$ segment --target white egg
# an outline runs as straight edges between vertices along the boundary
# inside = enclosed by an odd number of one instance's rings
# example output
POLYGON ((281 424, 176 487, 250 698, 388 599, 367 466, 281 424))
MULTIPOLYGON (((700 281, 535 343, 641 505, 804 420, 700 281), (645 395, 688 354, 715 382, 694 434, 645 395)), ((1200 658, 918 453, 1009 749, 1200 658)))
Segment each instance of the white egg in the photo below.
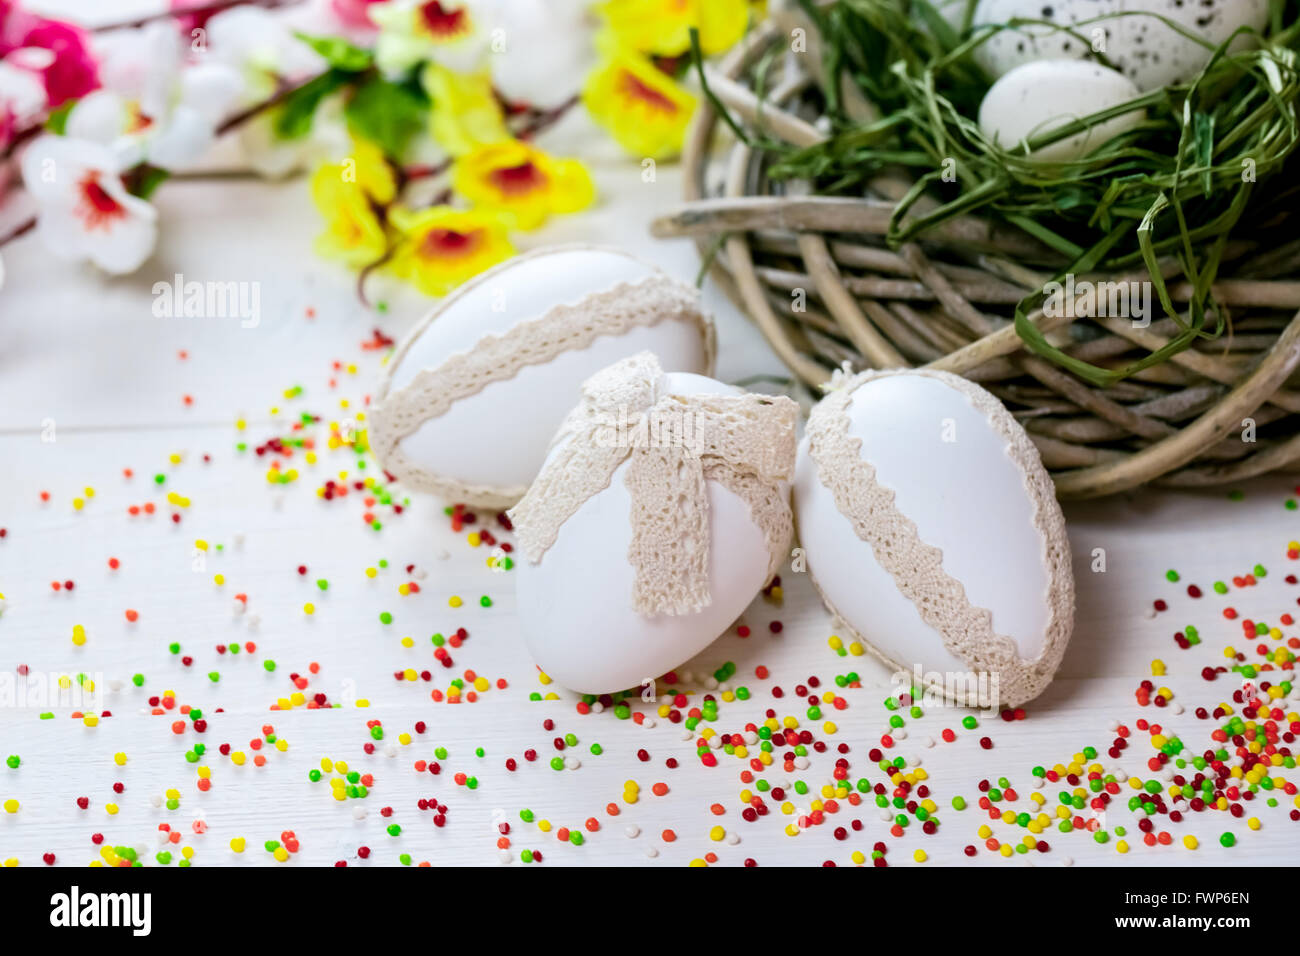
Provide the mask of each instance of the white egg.
POLYGON ((812 412, 800 449, 794 491, 799 537, 813 581, 844 629, 896 669, 895 683, 912 684, 959 703, 986 706, 999 702, 1013 706, 1040 694, 1057 670, 1072 628, 1074 592, 1064 521, 1050 480, 1030 439, 996 398, 970 382, 947 373, 920 370, 863 374, 840 382, 812 412))
MULTIPOLYGON (((797 406, 781 397, 782 441, 788 444, 782 478, 772 486, 785 529, 773 539, 756 520, 747 499, 712 478, 706 478, 708 554, 707 573, 708 604, 678 613, 641 613, 633 608, 637 571, 631 559, 633 495, 626 482, 629 460, 623 460, 611 473, 608 484, 585 500, 562 522, 554 540, 537 561, 527 559, 527 519, 519 513, 530 506, 531 494, 511 513, 522 547, 515 574, 518 615, 523 638, 535 664, 558 684, 580 693, 601 694, 642 687, 699 654, 735 621, 771 578, 773 568, 788 554, 792 525, 788 500, 794 462, 797 406)), ((740 396, 744 392, 698 374, 674 373, 662 376, 663 390, 676 401, 693 396, 740 396)), ((671 512, 680 506, 675 494, 652 504, 655 511, 671 512)), ((680 551, 690 549, 675 541, 663 547, 680 551)), ((552 460, 564 451, 563 439, 552 452, 552 460)), ((544 468, 537 485, 543 485, 549 473, 544 468)))
MULTIPOLYGON (((1161 16, 1217 47, 1243 26, 1262 32, 1268 21, 1268 0, 980 0, 971 23, 975 27, 1009 23, 1015 19, 1043 20, 1073 29, 1076 36, 1045 26, 1025 26, 1001 31, 975 50, 976 61, 996 78, 1021 64, 1045 59, 1085 58, 1099 52, 1143 92, 1191 80, 1209 60, 1212 51, 1163 22, 1161 16)), ((1235 50, 1250 42, 1243 38, 1233 45, 1235 50)))
POLYGON ((520 255, 458 288, 413 330, 392 356, 368 417, 369 443, 382 467, 409 487, 482 507, 505 507, 520 499, 545 459, 550 438, 578 397, 581 384, 590 374, 642 349, 656 353, 667 370, 709 374, 713 367, 712 321, 700 311, 697 291, 633 256, 608 248, 562 246, 520 255))
MULTIPOLYGON (((1052 60, 1022 64, 1004 75, 991 87, 981 104, 979 118, 981 131, 1005 150, 1018 151, 1019 144, 1080 119, 1136 98, 1140 94, 1133 83, 1116 71, 1089 62, 1074 60, 1052 60)), ((1116 116, 1100 124, 1036 150, 1030 155, 1039 160, 1061 162, 1079 158, 1119 134, 1135 127, 1145 119, 1145 110, 1136 109, 1116 116)))

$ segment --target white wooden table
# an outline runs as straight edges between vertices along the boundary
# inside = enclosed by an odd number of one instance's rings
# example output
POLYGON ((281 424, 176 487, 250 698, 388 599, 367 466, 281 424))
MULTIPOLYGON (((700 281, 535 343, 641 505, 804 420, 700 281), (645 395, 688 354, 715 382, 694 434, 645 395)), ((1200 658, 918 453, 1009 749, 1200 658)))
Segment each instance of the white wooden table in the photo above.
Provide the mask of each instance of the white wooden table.
MULTIPOLYGON (((1171 846, 1143 847, 1125 787, 1106 824, 1127 827, 1130 853, 1097 843, 1087 833, 1043 834, 1053 850, 1003 859, 975 831, 988 817, 975 807, 979 780, 1008 777, 1028 810, 1032 768, 1096 746, 1109 772, 1117 766, 1147 776, 1148 736, 1135 729, 1121 760, 1105 757, 1114 722, 1159 719, 1198 753, 1215 725, 1192 712, 1228 697, 1235 683, 1223 677, 1212 686, 1199 677, 1225 647, 1243 644, 1222 608, 1272 623, 1295 607, 1300 588, 1285 583, 1289 539, 1300 537, 1300 514, 1283 508, 1292 483, 1274 479, 1247 485, 1245 496, 1151 494, 1068 508, 1079 603, 1074 639, 1054 687, 1028 707, 1028 720, 983 719, 977 732, 960 728, 965 711, 934 706, 889 753, 921 761, 942 823, 930 837, 915 822, 900 840, 871 801, 842 807, 826 823, 790 837, 780 807, 751 824, 740 818, 747 760, 721 754, 718 767, 702 767, 680 725, 578 715, 570 693, 555 702, 530 701, 542 686, 518 636, 510 574, 489 570, 490 547, 473 548, 450 528, 440 503, 418 497, 399 515, 378 507, 381 531, 364 523, 361 492, 327 503, 315 489, 343 469, 356 478, 354 455, 324 448, 325 426, 306 431, 317 438, 319 459, 292 485, 271 485, 251 448, 274 435, 285 435, 302 412, 342 422, 371 389, 383 353, 359 345, 377 326, 398 337, 429 307, 413 293, 381 288, 386 314, 368 312, 356 301, 352 277, 309 251, 318 223, 304 184, 239 181, 169 183, 158 194, 163 237, 158 253, 136 277, 109 281, 47 257, 33 238, 4 249, 9 281, 0 293, 0 759, 16 754, 18 769, 0 764, 0 800, 18 799, 17 813, 0 812, 0 858, 38 866, 49 852, 59 864, 84 865, 100 855, 91 835, 134 849, 150 866, 162 823, 182 832, 196 865, 497 864, 498 822, 509 821, 513 866, 523 849, 541 850, 545 864, 680 864, 717 853, 718 863, 852 864, 852 853, 887 843, 891 865, 913 865, 912 851, 924 848, 930 865, 1282 863, 1297 858, 1300 829, 1261 798, 1249 807, 1263 824, 1254 834, 1226 813, 1189 814, 1171 846), (158 319, 152 315, 152 284, 180 273, 188 280, 260 282, 263 320, 254 330, 230 319, 158 319), (28 678, 99 674, 110 716, 92 728, 70 716, 70 708, 13 699, 18 667, 28 678), (307 778, 324 756, 375 777, 365 799, 334 800, 327 782, 307 778), (370 706, 273 712, 268 708, 294 691, 290 674, 310 677, 306 692, 370 706), (475 704, 435 704, 429 698, 468 668, 494 682, 475 704), (1162 658, 1178 709, 1137 707, 1133 691, 1162 658), (148 698, 173 690, 177 704, 202 708, 208 728, 172 733, 178 710, 152 716, 148 698), (256 768, 249 744, 267 723, 290 745, 256 768), (1214 595, 1211 583, 1249 572, 1258 561, 1271 572, 1254 587, 1214 595), (433 658, 432 634, 469 630, 446 670, 433 658), (552 739, 575 734, 577 769, 554 770, 552 739), (263 847, 293 829, 301 849, 282 864, 263 847), (601 822, 580 847, 556 838, 594 816, 601 822), (1203 642, 1188 652, 1173 644, 1172 632, 1193 623, 1203 642), (420 797, 448 806, 445 827, 416 806, 420 797), (445 746, 439 777, 413 768, 445 746), (433 681, 395 680, 394 671, 432 670, 433 681), (216 647, 255 641, 256 653, 220 654, 216 647), (217 749, 226 742, 249 758, 239 767, 217 749), (372 755, 363 750, 380 719, 385 735, 372 755), (636 804, 623 802, 625 780, 639 783, 636 804), (211 790, 200 793, 198 767, 210 767, 211 790), (957 742, 924 746, 952 726, 957 742), (154 503, 154 515, 130 516, 128 507, 154 503), (196 764, 185 759, 194 744, 208 747, 196 764), (180 806, 155 805, 171 787, 180 806), (1179 844, 1193 833, 1202 845, 1191 853, 1179 844), (1238 836, 1226 850, 1217 840, 1226 829, 1238 836), (1197 582, 1207 596, 1193 600, 1185 585, 1197 582), (402 596, 398 585, 416 581, 419 593, 402 596), (234 836, 247 841, 241 856, 228 846, 234 836), (77 624, 86 634, 84 647, 71 640, 77 624), (1155 615, 1152 602, 1164 598, 1170 609, 1155 615)), ((733 631, 685 667, 702 678, 731 660, 749 701, 721 702, 717 732, 792 713, 831 748, 808 767, 762 775, 821 788, 847 743, 850 780, 884 778, 868 759, 890 714, 883 707, 891 676, 870 657, 838 658, 826 644, 833 625, 800 574, 785 573, 783 607, 757 599, 742 620, 753 629, 743 640, 733 631), (842 691, 848 707, 829 736, 793 693, 811 674, 830 688, 835 675, 857 671, 863 686, 842 691)), ((681 193, 677 170, 662 167, 656 184, 574 116, 544 144, 556 152, 582 155, 598 180, 600 206, 529 236, 528 245, 577 240, 619 243, 690 281, 699 266, 687 243, 658 243, 646 238, 645 223, 681 193)), ((720 296, 709 294, 721 335, 720 378, 782 372, 755 332, 720 296)), ((995 823, 998 838, 1018 842, 1025 831, 995 823)))

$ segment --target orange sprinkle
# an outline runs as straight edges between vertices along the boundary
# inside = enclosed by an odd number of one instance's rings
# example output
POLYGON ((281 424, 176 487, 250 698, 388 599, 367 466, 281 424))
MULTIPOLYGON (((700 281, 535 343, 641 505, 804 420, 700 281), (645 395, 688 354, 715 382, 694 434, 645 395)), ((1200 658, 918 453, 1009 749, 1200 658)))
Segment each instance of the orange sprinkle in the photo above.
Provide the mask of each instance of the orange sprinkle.
POLYGON ((668 791, 668 787, 665 783, 659 782, 653 785, 652 792, 657 796, 664 796, 668 791))
POLYGON ((725 809, 723 805, 719 803, 713 803, 710 808, 711 812, 715 815, 720 816, 725 813, 725 809))
POLYGON ((677 837, 675 833, 672 829, 665 829, 661 834, 662 840, 667 843, 671 843, 675 841, 677 837))
POLYGON ((125 614, 126 620, 133 623, 137 621, 139 616, 138 612, 133 609, 126 609, 125 614))

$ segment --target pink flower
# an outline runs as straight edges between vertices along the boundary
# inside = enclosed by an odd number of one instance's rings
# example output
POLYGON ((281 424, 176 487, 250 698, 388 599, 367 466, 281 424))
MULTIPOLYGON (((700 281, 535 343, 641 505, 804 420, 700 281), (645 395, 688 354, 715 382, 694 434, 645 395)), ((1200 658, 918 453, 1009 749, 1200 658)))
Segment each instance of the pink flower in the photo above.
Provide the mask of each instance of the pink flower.
POLYGON ((210 18, 220 11, 216 9, 200 9, 192 13, 185 12, 206 6, 203 0, 169 0, 169 9, 177 14, 176 19, 182 34, 190 35, 194 29, 202 29, 210 18))
POLYGON ((68 100, 80 98, 98 87, 97 65, 91 53, 89 36, 79 28, 68 23, 38 19, 38 23, 22 37, 19 47, 43 49, 52 54, 52 61, 40 71, 51 107, 56 108, 68 100))
POLYGON ((68 100, 78 98, 98 87, 97 65, 90 51, 90 39, 87 33, 74 25, 37 16, 22 9, 15 0, 0 0, 0 60, 17 51, 24 51, 21 64, 41 77, 51 107, 56 107, 68 100), (33 56, 29 51, 43 51, 45 55, 40 57, 33 56))
POLYGON ((386 2, 386 0, 330 0, 330 5, 334 14, 345 28, 358 30, 375 29, 377 25, 370 19, 369 10, 370 6, 378 2, 386 2))

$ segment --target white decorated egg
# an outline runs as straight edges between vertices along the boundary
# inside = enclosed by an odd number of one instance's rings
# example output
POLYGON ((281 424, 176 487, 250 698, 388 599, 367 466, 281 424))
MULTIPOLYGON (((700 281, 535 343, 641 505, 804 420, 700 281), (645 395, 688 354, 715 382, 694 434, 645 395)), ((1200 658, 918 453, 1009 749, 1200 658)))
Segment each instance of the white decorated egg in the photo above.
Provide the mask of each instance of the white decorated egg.
POLYGON ((769 581, 788 552, 793 525, 788 500, 795 459, 797 406, 789 399, 752 395, 700 375, 662 372, 654 357, 645 353, 604 370, 584 384, 583 401, 562 427, 551 455, 525 498, 510 512, 521 554, 515 575, 520 629, 536 666, 560 685, 581 693, 604 694, 644 686, 701 652, 730 626, 769 581))
MULTIPOLYGON (((1026 25, 1000 31, 976 49, 976 61, 996 78, 1024 63, 1048 59, 1087 58, 1099 52, 1143 92, 1191 80, 1208 62, 1213 50, 1172 28, 1166 20, 1217 47, 1243 26, 1262 32, 1268 20, 1269 0, 980 0, 971 21, 974 28, 1008 23, 1016 19, 1044 21, 1071 29, 1075 35, 1048 26, 1026 25)), ((1249 42, 1243 38, 1234 48, 1249 42)))
POLYGON ((1074 589, 1064 521, 1050 480, 1029 437, 995 397, 960 377, 927 369, 842 376, 812 412, 800 450, 794 492, 800 542, 809 571, 826 604, 848 632, 896 669, 897 676, 961 704, 1015 706, 1040 694, 1056 672, 1072 630, 1074 589))
POLYGON ((669 370, 708 374, 713 370, 713 326, 700 310, 697 291, 631 255, 608 248, 565 246, 524 254, 473 279, 446 298, 414 329, 392 356, 368 418, 368 441, 382 467, 409 487, 483 507, 505 507, 520 499, 545 460, 550 437, 578 399, 581 383, 595 372, 628 355, 651 349, 669 370))
MULTIPOLYGON (((981 104, 979 118, 981 131, 1005 150, 1016 151, 1018 145, 1071 122, 1135 99, 1140 94, 1132 82, 1116 71, 1082 60, 1050 60, 1023 64, 1004 75, 990 88, 981 104)), ((1145 119, 1145 110, 1138 109, 1123 113, 1088 129, 1035 150, 1031 155, 1038 160, 1061 162, 1079 158, 1119 134, 1135 127, 1145 119)))

